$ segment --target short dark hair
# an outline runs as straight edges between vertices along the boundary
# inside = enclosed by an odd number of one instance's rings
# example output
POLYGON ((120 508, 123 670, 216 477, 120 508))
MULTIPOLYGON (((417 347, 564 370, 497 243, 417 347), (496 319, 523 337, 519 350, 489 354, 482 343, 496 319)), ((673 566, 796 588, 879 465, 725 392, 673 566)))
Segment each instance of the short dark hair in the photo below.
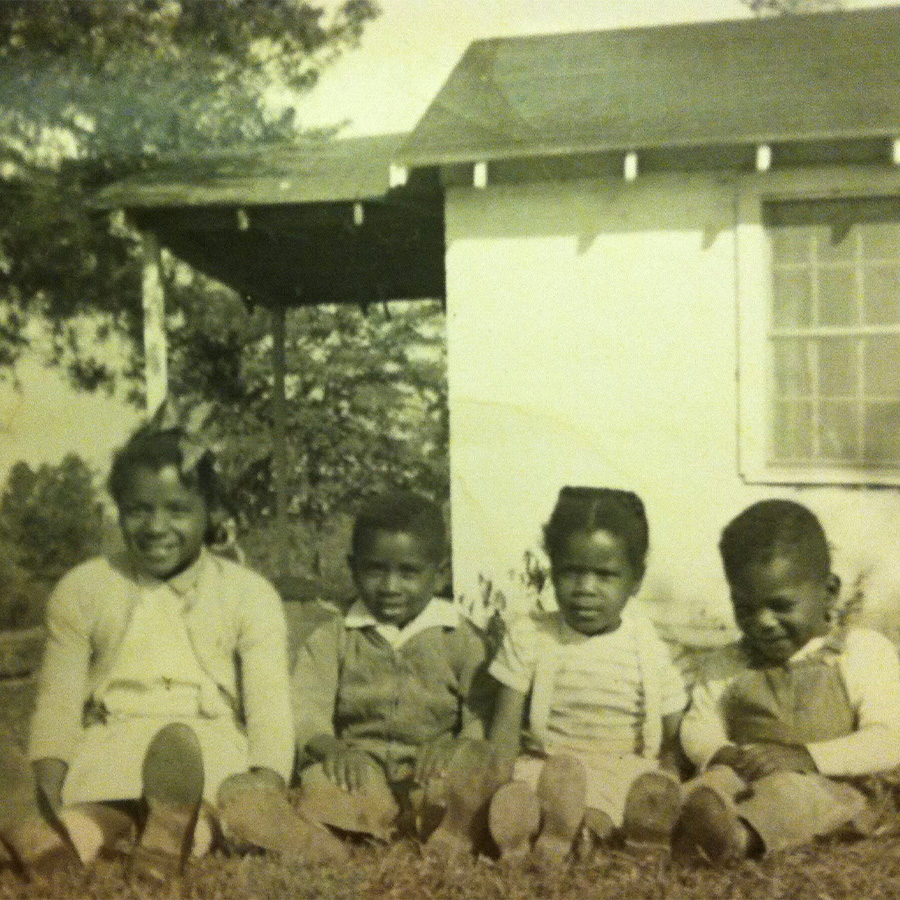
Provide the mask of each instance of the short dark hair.
POLYGON ((351 538, 351 553, 355 556, 361 553, 369 536, 376 531, 411 534, 420 540, 435 561, 444 561, 448 551, 446 526, 441 507, 437 502, 415 493, 406 491, 395 491, 371 499, 360 508, 355 518, 351 538))
POLYGON ((120 505, 134 471, 140 468, 158 471, 167 466, 175 466, 185 486, 197 490, 203 498, 209 511, 224 506, 222 486, 215 470, 214 460, 211 453, 204 453, 193 467, 186 471, 182 449, 183 433, 178 428, 160 431, 142 427, 114 455, 107 485, 115 504, 120 505))
POLYGON ((649 546, 649 528, 644 505, 639 496, 631 491, 600 487, 566 486, 561 489, 550 519, 544 527, 544 547, 552 562, 562 550, 565 543, 572 534, 580 532, 608 531, 623 542, 630 565, 636 574, 643 575, 649 546))
POLYGON ((812 577, 826 577, 830 574, 831 564, 830 552, 824 529, 816 516, 804 505, 790 500, 770 499, 751 504, 723 528, 719 548, 727 580, 731 583, 739 579, 741 573, 749 563, 767 563, 778 556, 789 556, 800 561, 812 577))

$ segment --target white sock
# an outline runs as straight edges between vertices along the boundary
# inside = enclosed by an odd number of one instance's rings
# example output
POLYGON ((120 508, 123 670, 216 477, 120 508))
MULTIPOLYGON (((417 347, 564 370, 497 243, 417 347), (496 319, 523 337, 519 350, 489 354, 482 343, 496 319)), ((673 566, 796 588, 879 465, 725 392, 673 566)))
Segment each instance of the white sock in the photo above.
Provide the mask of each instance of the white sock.
POLYGON ((99 824, 91 817, 76 807, 71 807, 62 810, 59 817, 67 832, 83 865, 87 866, 95 860, 104 843, 104 833, 99 824))

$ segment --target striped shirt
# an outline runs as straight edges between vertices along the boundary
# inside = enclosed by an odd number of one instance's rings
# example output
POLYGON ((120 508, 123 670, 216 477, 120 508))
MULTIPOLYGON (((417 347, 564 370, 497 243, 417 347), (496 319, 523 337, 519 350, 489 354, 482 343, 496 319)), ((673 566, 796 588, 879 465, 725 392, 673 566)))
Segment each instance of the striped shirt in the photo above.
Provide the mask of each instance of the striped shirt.
POLYGON ((570 628, 558 613, 537 621, 527 616, 513 623, 489 671, 499 682, 530 696, 530 724, 545 752, 569 751, 615 756, 634 754, 656 756, 660 746, 643 748, 646 716, 664 716, 682 711, 687 701, 685 689, 662 641, 640 620, 637 612, 630 612, 615 631, 588 637, 570 628), (658 685, 658 709, 648 710, 648 681, 652 677, 658 685), (539 683, 547 681, 546 699, 541 701, 539 683))

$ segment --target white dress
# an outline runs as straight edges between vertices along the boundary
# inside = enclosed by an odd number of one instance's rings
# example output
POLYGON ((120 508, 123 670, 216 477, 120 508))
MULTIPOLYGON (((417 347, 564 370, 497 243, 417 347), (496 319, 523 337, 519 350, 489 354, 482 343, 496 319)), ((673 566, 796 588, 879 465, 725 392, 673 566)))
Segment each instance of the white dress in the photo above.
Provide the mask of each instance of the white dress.
POLYGON ((248 770, 248 740, 235 721, 233 710, 210 676, 203 671, 193 650, 181 610, 184 600, 165 583, 143 585, 115 662, 105 684, 93 695, 105 711, 104 721, 87 726, 80 735, 63 787, 63 804, 139 798, 142 794, 142 766, 148 745, 161 728, 177 721, 192 727, 200 742, 204 766, 204 798, 214 802, 219 785, 229 775, 248 770))

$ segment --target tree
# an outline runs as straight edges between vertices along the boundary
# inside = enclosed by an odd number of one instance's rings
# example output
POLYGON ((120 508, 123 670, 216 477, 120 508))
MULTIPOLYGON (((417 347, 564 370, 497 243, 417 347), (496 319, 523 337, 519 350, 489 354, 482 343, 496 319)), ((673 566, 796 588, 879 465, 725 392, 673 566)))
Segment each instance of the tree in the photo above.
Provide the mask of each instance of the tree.
POLYGON ((298 139, 298 126, 290 98, 314 85, 323 67, 357 41, 366 22, 378 13, 373 0, 345 0, 328 14, 318 6, 298 0, 5 0, 0 5, 0 202, 10 214, 0 226, 0 366, 9 367, 30 344, 29 323, 38 315, 49 321, 53 336, 51 362, 65 365, 74 382, 88 389, 112 385, 114 373, 93 346, 116 332, 133 339, 139 328, 139 279, 133 235, 87 216, 79 184, 60 170, 63 159, 117 160, 114 166, 165 154, 298 139), (81 331, 85 315, 101 323, 86 345, 81 331), (274 100, 276 88, 285 99, 274 100))

